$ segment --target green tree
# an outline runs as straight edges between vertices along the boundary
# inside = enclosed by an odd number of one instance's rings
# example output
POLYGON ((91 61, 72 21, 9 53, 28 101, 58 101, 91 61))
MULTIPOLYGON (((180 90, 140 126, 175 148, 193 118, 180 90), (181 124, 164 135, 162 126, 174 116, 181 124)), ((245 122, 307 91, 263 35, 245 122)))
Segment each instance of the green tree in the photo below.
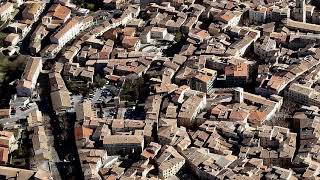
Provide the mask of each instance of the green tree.
POLYGON ((86 8, 90 10, 90 11, 94 11, 95 9, 95 4, 91 3, 86 3, 86 8))
POLYGON ((106 85, 107 81, 104 77, 102 77, 98 74, 97 74, 94 79, 94 83, 96 87, 104 87, 102 86, 106 85))
POLYGON ((179 30, 175 35, 174 40, 177 42, 179 42, 182 38, 183 35, 182 34, 179 30))
POLYGON ((141 93, 141 90, 145 83, 143 78, 139 77, 138 78, 128 79, 125 80, 125 84, 122 87, 121 95, 123 99, 130 101, 132 101, 136 100, 140 97, 141 93))

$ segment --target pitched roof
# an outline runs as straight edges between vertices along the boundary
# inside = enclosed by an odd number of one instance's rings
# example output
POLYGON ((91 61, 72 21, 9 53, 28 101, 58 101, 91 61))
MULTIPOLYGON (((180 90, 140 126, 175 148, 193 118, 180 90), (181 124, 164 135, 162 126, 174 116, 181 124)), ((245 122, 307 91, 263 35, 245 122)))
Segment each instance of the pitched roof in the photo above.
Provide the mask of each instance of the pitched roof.
POLYGON ((71 106, 71 102, 69 92, 66 90, 60 90, 53 92, 51 94, 50 93, 53 107, 54 110, 57 111, 62 108, 66 108, 71 106))
POLYGON ((23 76, 22 78, 31 82, 36 74, 37 76, 36 71, 39 67, 40 66, 42 65, 42 58, 38 57, 33 57, 28 59, 27 64, 24 71, 23 76))
POLYGON ((113 135, 109 136, 105 136, 103 139, 103 144, 142 144, 144 139, 143 136, 139 135, 113 135))
POLYGON ((0 162, 2 162, 7 163, 8 161, 8 156, 9 152, 8 148, 4 147, 0 147, 0 162))
POLYGON ((229 117, 231 120, 240 121, 245 121, 249 115, 249 112, 241 109, 236 109, 232 110, 229 116, 229 117))
POLYGON ((245 76, 245 77, 248 76, 248 68, 247 64, 243 63, 239 63, 235 65, 230 65, 225 67, 225 72, 226 76, 242 77, 245 76))
POLYGON ((92 129, 81 126, 80 127, 76 127, 74 130, 75 135, 75 139, 77 140, 85 138, 89 138, 93 133, 93 130, 92 129))
POLYGON ((53 13, 49 15, 51 15, 56 18, 62 20, 64 20, 71 12, 72 11, 68 8, 59 4, 55 4, 51 6, 49 10, 50 11, 53 13))
POLYGON ((76 16, 77 17, 74 17, 65 24, 64 27, 62 27, 59 31, 55 31, 57 32, 51 36, 54 38, 59 39, 66 35, 68 31, 69 33, 69 30, 73 28, 80 23, 80 18, 76 16))
POLYGON ((125 27, 122 31, 125 36, 131 36, 131 37, 135 35, 136 29, 133 27, 125 27))
POLYGON ((6 12, 6 10, 8 10, 13 7, 13 4, 9 2, 7 2, 3 4, 0 6, 0 14, 4 12, 6 12))
POLYGON ((129 47, 133 47, 138 43, 139 39, 140 38, 136 37, 125 36, 123 40, 122 41, 122 45, 123 43, 124 47, 128 48, 129 47))
POLYGON ((23 179, 31 179, 35 172, 31 170, 22 169, 18 168, 7 167, 5 166, 0 166, 0 176, 4 178, 5 179, 12 179, 14 177, 21 177, 23 179))
POLYGON ((266 113, 262 111, 256 110, 252 110, 250 113, 249 118, 248 116, 248 121, 252 123, 262 122, 264 121, 266 117, 266 113))
POLYGON ((227 107, 223 105, 219 104, 218 105, 212 108, 211 113, 211 114, 215 115, 219 115, 221 112, 222 111, 226 111, 227 109, 227 107))

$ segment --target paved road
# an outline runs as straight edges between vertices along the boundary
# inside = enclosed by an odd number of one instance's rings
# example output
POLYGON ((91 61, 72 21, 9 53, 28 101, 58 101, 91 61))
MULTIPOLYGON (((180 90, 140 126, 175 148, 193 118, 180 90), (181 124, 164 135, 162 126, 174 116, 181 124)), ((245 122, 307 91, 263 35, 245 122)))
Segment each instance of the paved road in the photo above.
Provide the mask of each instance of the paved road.
POLYGON ((94 95, 92 99, 92 103, 95 104, 97 103, 99 98, 101 97, 102 91, 101 89, 97 89, 94 94, 94 95))
POLYGON ((0 124, 5 124, 14 123, 18 120, 21 119, 25 119, 29 114, 30 113, 34 111, 38 110, 38 108, 37 104, 30 104, 30 108, 26 109, 28 110, 23 111, 17 110, 17 113, 13 116, 10 118, 6 118, 0 119, 0 124))
POLYGON ((97 89, 94 94, 93 99, 92 97, 92 102, 93 104, 100 103, 103 101, 104 103, 108 103, 113 97, 112 96, 108 96, 106 97, 102 96, 102 94, 103 90, 101 89, 97 89), (101 101, 98 100, 101 99, 101 101))
POLYGON ((114 118, 114 115, 111 114, 111 110, 114 110, 114 107, 105 107, 107 108, 102 108, 102 110, 104 117, 113 118, 114 118))

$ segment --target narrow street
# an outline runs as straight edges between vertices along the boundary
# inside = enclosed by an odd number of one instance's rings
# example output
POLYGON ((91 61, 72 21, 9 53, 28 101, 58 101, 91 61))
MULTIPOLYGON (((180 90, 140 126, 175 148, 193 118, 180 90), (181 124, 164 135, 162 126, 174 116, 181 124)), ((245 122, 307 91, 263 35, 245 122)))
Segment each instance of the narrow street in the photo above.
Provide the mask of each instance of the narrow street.
POLYGON ((48 76, 48 74, 41 74, 39 77, 39 81, 41 90, 40 94, 41 100, 38 105, 44 116, 49 116, 52 129, 52 133, 54 137, 54 147, 58 154, 60 161, 56 164, 60 174, 61 179, 72 179, 79 180, 84 179, 79 159, 77 149, 74 138, 74 126, 75 120, 74 122, 71 114, 67 121, 64 117, 57 116, 53 110, 51 101, 50 92, 50 86, 48 76))
MULTIPOLYGON (((65 117, 57 116, 53 110, 51 100, 50 93, 50 89, 49 78, 47 73, 42 73, 39 77, 38 81, 40 85, 40 102, 38 102, 38 106, 43 115, 49 119, 52 128, 52 132, 54 139, 54 147, 59 157, 53 160, 56 162, 56 166, 58 169, 61 179, 72 179, 79 180, 84 179, 79 159, 76 145, 74 139, 74 121, 70 121, 66 124, 65 117)), ((21 44, 21 48, 20 50, 22 54, 30 54, 28 46, 29 46, 31 35, 34 31, 41 21, 41 19, 48 11, 48 10, 54 2, 53 0, 49 0, 39 18, 32 26, 31 30, 23 40, 21 44)))

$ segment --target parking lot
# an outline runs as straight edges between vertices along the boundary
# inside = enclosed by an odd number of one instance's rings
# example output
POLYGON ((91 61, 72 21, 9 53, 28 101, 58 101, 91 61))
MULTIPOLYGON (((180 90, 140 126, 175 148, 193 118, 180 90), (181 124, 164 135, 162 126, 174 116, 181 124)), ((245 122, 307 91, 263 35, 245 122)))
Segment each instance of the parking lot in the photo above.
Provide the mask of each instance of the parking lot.
POLYGON ((112 107, 104 107, 106 108, 101 108, 101 111, 99 112, 98 113, 99 116, 103 118, 116 118, 117 112, 116 108, 112 107))
POLYGON ((94 93, 89 95, 90 98, 92 98, 92 102, 93 104, 102 103, 108 103, 113 97, 117 95, 118 91, 118 90, 115 86, 109 85, 107 86, 102 87, 104 88, 99 88, 94 91, 94 93))
POLYGON ((88 96, 90 97, 95 108, 97 108, 97 113, 98 117, 105 118, 116 118, 117 114, 118 114, 117 109, 113 106, 107 106, 108 103, 112 102, 113 99, 117 94, 119 90, 115 86, 109 85, 107 85, 101 88, 98 88, 91 94, 88 96))

